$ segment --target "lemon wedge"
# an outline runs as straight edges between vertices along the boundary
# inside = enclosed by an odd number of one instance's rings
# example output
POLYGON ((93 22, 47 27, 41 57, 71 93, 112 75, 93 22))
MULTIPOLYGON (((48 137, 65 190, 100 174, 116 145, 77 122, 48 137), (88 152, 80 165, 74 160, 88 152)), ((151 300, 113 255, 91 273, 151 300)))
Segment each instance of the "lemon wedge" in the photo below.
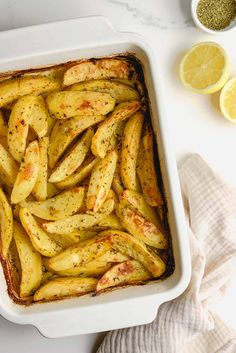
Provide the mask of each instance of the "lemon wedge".
POLYGON ((204 94, 208 94, 213 93, 221 89, 229 78, 230 68, 228 57, 225 51, 221 46, 214 42, 203 42, 194 46, 186 53, 181 62, 180 67, 180 78, 184 86, 198 93, 204 94))
POLYGON ((220 96, 220 107, 221 111, 225 118, 235 124, 236 124, 236 76, 228 81, 222 90, 220 96))

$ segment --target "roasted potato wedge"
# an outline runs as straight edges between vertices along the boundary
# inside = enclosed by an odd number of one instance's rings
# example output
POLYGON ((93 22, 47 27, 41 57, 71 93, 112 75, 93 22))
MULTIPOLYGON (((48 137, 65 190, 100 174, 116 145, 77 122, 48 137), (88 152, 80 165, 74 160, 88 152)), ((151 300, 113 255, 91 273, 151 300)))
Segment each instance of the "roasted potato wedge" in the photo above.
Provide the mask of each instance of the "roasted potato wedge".
POLYGON ((99 261, 104 261, 108 263, 114 263, 123 262, 129 260, 129 257, 127 255, 123 254, 116 249, 111 248, 103 255, 98 258, 99 261))
POLYGON ((56 187, 56 185, 51 183, 47 182, 47 198, 51 198, 60 193, 62 191, 56 187))
POLYGON ((96 213, 92 215, 88 214, 76 214, 69 217, 65 218, 52 222, 43 223, 42 226, 46 231, 50 233, 65 234, 73 232, 75 230, 79 230, 88 229, 96 225, 106 216, 113 211, 113 207, 114 205, 112 205, 109 200, 104 203, 108 202, 110 203, 112 207, 111 209, 108 209, 107 213, 96 213))
POLYGON ((111 247, 117 249, 122 253, 138 261, 143 264, 143 265, 154 277, 158 277, 162 275, 166 270, 166 266, 162 259, 157 255, 150 251, 148 249, 144 243, 133 236, 127 233, 116 230, 106 230, 99 235, 104 242, 110 242, 111 247))
POLYGON ((12 210, 4 193, 0 187, 0 208, 1 228, 1 250, 2 256, 5 260, 7 257, 8 251, 10 246, 13 234, 13 219, 12 210))
POLYGON ((114 249, 110 249, 110 250, 105 253, 105 254, 90 262, 81 266, 75 267, 63 271, 55 272, 59 275, 64 276, 74 276, 89 277, 87 276, 96 277, 104 273, 112 266, 112 262, 113 263, 121 262, 129 260, 127 256, 122 254, 116 250, 114 249))
POLYGON ((7 280, 8 280, 9 291, 15 298, 19 299, 20 297, 20 293, 21 273, 21 266, 18 252, 16 246, 14 238, 13 238, 10 246, 8 252, 6 264, 7 266, 8 276, 7 280))
POLYGON ((21 208, 19 212, 21 222, 25 230, 29 236, 32 243, 34 247, 38 252, 44 256, 49 257, 55 256, 56 254, 62 250, 62 249, 38 224, 27 208, 21 208))
POLYGON ((142 104, 138 101, 134 101, 130 102, 119 103, 105 121, 100 124, 92 140, 91 149, 93 154, 98 157, 104 158, 109 148, 110 144, 110 140, 112 136, 115 132, 120 122, 128 118, 138 110, 139 110, 142 104))
POLYGON ((48 77, 38 75, 36 76, 27 76, 15 79, 6 80, 0 83, 0 108, 16 100, 20 97, 31 94, 38 95, 47 92, 55 90, 60 88, 60 83, 58 80, 52 79, 48 77))
POLYGON ((64 234, 62 234, 50 233, 50 237, 56 241, 63 249, 65 249, 71 246, 76 244, 81 241, 89 239, 96 236, 98 232, 92 229, 87 229, 85 230, 76 230, 70 233, 64 234))
POLYGON ((52 118, 48 113, 47 125, 48 129, 47 130, 47 135, 50 136, 53 128, 56 122, 56 119, 52 118))
POLYGON ((49 268, 53 271, 62 271, 76 267, 83 266, 91 261, 96 259, 103 255, 109 250, 110 250, 111 246, 108 241, 105 241, 106 238, 100 237, 99 235, 95 237, 81 242, 71 247, 70 247, 59 254, 49 259, 48 264, 49 268))
POLYGON ((44 137, 39 140, 39 169, 37 178, 36 182, 32 191, 33 196, 39 201, 44 201, 47 197, 47 184, 48 164, 48 153, 49 139, 48 137, 44 137))
POLYGON ((94 92, 64 91, 60 92, 53 93, 48 96, 46 101, 51 117, 58 119, 67 119, 76 116, 81 116, 100 115, 105 115, 114 109, 115 103, 115 99, 110 95, 106 93, 94 92))
POLYGON ((116 211, 121 223, 128 232, 138 239, 142 240, 146 244, 159 249, 166 249, 168 246, 167 238, 155 225, 146 219, 139 213, 137 211, 125 206, 122 203, 117 206, 116 211))
POLYGON ((90 180, 87 194, 86 203, 87 209, 92 211, 97 212, 104 202, 106 198, 111 187, 113 177, 116 166, 117 160, 117 155, 116 151, 111 151, 106 157, 97 163, 92 172, 90 180))
POLYGON ((55 185, 60 189, 66 189, 75 186, 79 183, 81 182, 88 177, 91 173, 94 167, 98 162, 99 160, 100 159, 91 155, 86 159, 84 161, 78 169, 72 174, 60 182, 55 185))
POLYGON ((96 292, 104 290, 107 288, 129 284, 133 284, 145 281, 151 279, 152 277, 151 273, 145 269, 145 267, 139 262, 135 260, 129 260, 118 264, 110 268, 99 280, 96 287, 96 292))
POLYGON ((83 266, 74 267, 70 269, 54 272, 58 275, 63 276, 75 277, 73 276, 80 277, 97 277, 103 274, 111 267, 111 263, 103 262, 98 260, 94 260, 83 266))
POLYGON ((15 181, 11 195, 11 203, 15 204, 22 201, 26 199, 33 189, 37 180, 39 168, 39 146, 37 141, 33 141, 35 142, 30 143, 27 148, 18 173, 15 181))
POLYGON ((5 121, 2 111, 0 111, 0 135, 3 136, 7 136, 8 129, 7 124, 5 121))
POLYGON ((69 90, 76 91, 92 91, 106 93, 110 94, 116 101, 118 103, 136 100, 139 100, 139 93, 133 88, 123 83, 110 80, 90 80, 92 81, 87 81, 75 84, 69 88, 71 89, 69 90))
POLYGON ((12 188, 14 184, 18 171, 18 165, 13 158, 5 148, 0 143, 0 176, 3 183, 8 186, 12 188))
POLYGON ((63 250, 73 245, 78 243, 80 240, 79 234, 77 241, 73 241, 70 236, 69 234, 61 234, 51 233, 50 235, 51 239, 53 239, 63 250))
POLYGON ((70 296, 81 295, 91 292, 95 290, 98 281, 94 278, 84 278, 66 277, 64 278, 55 278, 50 280, 45 284, 38 289, 34 295, 34 301, 41 301, 61 299, 61 298, 70 296))
POLYGON ((85 193, 84 187, 77 187, 61 193, 50 199, 43 201, 25 201, 21 203, 21 206, 29 209, 32 214, 42 219, 47 220, 58 220, 72 215, 78 211, 82 205, 85 193))
POLYGON ((124 228, 120 222, 119 218, 114 214, 112 213, 103 218, 98 222, 98 226, 100 227, 107 228, 111 229, 124 230, 124 228))
POLYGON ((124 187, 121 180, 119 169, 119 165, 117 163, 116 171, 115 169, 114 176, 112 182, 112 187, 114 190, 117 196, 118 198, 123 191, 124 189, 124 187))
MULTIPOLYGON (((108 200, 106 197, 106 200, 99 209, 98 212, 99 213, 103 214, 108 215, 112 212, 113 212, 115 205, 115 200, 110 198, 108 200)), ((97 212, 95 212, 87 210, 86 213, 89 214, 94 215, 92 214, 97 214, 97 212)))
POLYGON ((142 194, 132 190, 124 190, 120 195, 119 199, 122 204, 135 209, 144 217, 153 224, 160 229, 162 229, 161 220, 160 222, 159 216, 154 208, 153 208, 146 203, 142 194))
POLYGON ((21 273, 20 296, 22 297, 29 296, 33 294, 36 289, 40 286, 42 279, 42 264, 41 255, 36 251, 32 245, 28 236, 18 222, 14 222, 13 229, 13 236, 15 241, 19 256, 21 265, 21 273))
POLYGON ((44 100, 42 96, 37 96, 35 100, 35 102, 32 108, 31 114, 30 125, 37 135, 39 139, 43 137, 47 134, 48 128, 49 113, 48 113, 44 100))
POLYGON ((30 120, 33 107, 35 103, 36 97, 32 95, 21 97, 14 106, 11 112, 8 123, 8 145, 9 151, 12 156, 16 161, 21 162, 25 152, 30 120))
POLYGON ((136 167, 141 137, 142 127, 144 119, 144 113, 140 111, 132 115, 127 122, 124 131, 121 153, 120 172, 123 184, 127 189, 132 190, 136 190, 136 192, 138 188, 137 181, 136 167))
POLYGON ((73 66, 66 71, 64 75, 63 82, 64 86, 69 86, 75 83, 89 80, 102 79, 129 79, 131 74, 131 69, 130 65, 126 62, 118 59, 109 58, 107 59, 100 59, 82 62, 73 66))
POLYGON ((71 149, 60 163, 52 173, 49 179, 49 182, 56 183, 60 182, 60 181, 64 180, 70 176, 80 167, 83 162, 85 158, 87 153, 88 153, 94 132, 93 128, 89 127, 86 131, 81 138, 71 149))
POLYGON ((42 278, 41 285, 43 285, 49 281, 50 280, 56 277, 57 277, 54 273, 47 271, 45 272, 43 272, 43 276, 42 278))
POLYGON ((142 143, 140 149, 140 153, 139 160, 137 168, 137 172, 141 185, 144 197, 148 205, 160 208, 163 206, 163 199, 160 191, 158 186, 154 162, 153 147, 153 136, 152 132, 148 131, 142 139, 142 143))
POLYGON ((78 135, 91 126, 95 125, 105 119, 105 115, 95 115, 91 116, 83 116, 72 118, 62 122, 58 120, 53 127, 50 139, 49 154, 49 164, 50 168, 54 168, 55 164, 64 152, 68 146, 78 135))

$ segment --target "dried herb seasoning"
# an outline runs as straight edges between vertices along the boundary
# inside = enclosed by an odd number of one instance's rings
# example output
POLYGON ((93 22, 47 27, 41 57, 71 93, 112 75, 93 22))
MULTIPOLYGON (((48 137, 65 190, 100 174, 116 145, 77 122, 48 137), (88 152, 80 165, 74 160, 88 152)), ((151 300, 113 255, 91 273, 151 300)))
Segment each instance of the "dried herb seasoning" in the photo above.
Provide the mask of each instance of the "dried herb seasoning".
POLYGON ((197 16, 199 20, 203 25, 209 29, 216 30, 220 30, 224 29, 229 26, 236 16, 236 0, 200 0, 197 7, 197 16))

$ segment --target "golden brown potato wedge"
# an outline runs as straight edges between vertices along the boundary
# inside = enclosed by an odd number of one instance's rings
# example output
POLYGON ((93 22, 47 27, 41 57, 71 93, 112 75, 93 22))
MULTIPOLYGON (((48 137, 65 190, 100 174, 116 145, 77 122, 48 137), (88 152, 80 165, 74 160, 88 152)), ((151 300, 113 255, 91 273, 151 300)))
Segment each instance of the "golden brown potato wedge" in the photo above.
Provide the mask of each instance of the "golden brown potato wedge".
POLYGON ((135 209, 144 217, 149 221, 153 223, 156 226, 161 229, 161 222, 157 213, 155 209, 148 205, 145 201, 143 195, 135 191, 125 189, 120 195, 119 199, 122 204, 135 209))
POLYGON ((90 228, 98 224, 100 220, 102 220, 105 216, 113 211, 113 203, 112 205, 108 199, 104 204, 108 201, 112 208, 107 211, 109 213, 96 213, 92 215, 88 214, 76 214, 69 217, 65 218, 52 222, 43 223, 42 226, 46 231, 50 233, 65 234, 73 232, 75 230, 81 230, 90 228))
POLYGON ((74 145, 63 159, 52 173, 49 179, 49 182, 53 183, 57 183, 64 180, 70 176, 80 167, 83 162, 85 158, 87 153, 88 153, 94 132, 93 128, 89 127, 78 142, 74 145))
POLYGON ((19 298, 20 297, 20 293, 21 273, 21 266, 19 257, 15 242, 13 237, 11 244, 8 251, 7 260, 7 271, 9 271, 9 273, 7 276, 9 292, 15 296, 15 298, 19 298))
POLYGON ((59 189, 66 189, 75 186, 79 183, 83 181, 85 179, 91 174, 92 170, 99 160, 99 158, 95 157, 92 155, 85 159, 84 161, 78 169, 71 175, 60 182, 55 184, 59 189))
POLYGON ((127 189, 132 190, 138 190, 137 181, 136 168, 141 136, 142 127, 144 119, 144 114, 140 111, 132 115, 127 122, 124 131, 121 153, 120 172, 123 184, 127 189))
POLYGON ((111 247, 117 249, 122 253, 142 263, 145 268, 155 277, 159 277, 164 273, 166 269, 166 265, 160 257, 149 250, 144 243, 133 236, 127 233, 116 230, 106 230, 99 235, 103 241, 106 242, 106 241, 110 242, 111 247))
POLYGON ((51 117, 58 119, 67 119, 76 116, 82 116, 99 115, 97 114, 105 115, 114 109, 115 103, 115 99, 106 93, 94 92, 64 91, 61 92, 52 93, 48 96, 46 101, 51 117))
POLYGON ((75 83, 89 80, 102 79, 129 79, 131 72, 131 67, 127 62, 117 59, 107 58, 109 59, 100 59, 82 62, 73 66, 66 71, 64 75, 63 83, 66 87, 75 83))
POLYGON ((39 225, 31 214, 29 210, 26 208, 21 208, 19 213, 21 222, 25 230, 29 236, 32 243, 34 247, 38 252, 44 256, 49 257, 55 256, 56 254, 62 250, 62 248, 52 239, 50 237, 39 225))
POLYGON ((152 132, 148 131, 142 139, 142 143, 140 149, 140 153, 137 171, 141 184, 142 189, 144 197, 148 205, 161 208, 163 204, 162 196, 158 186, 154 162, 153 147, 153 136, 152 132))
POLYGON ((97 277, 103 274, 111 267, 111 263, 103 262, 98 260, 94 260, 83 266, 74 267, 70 269, 54 272, 58 275, 63 276, 67 276, 71 277, 75 276, 84 277, 97 277))
POLYGON ((18 165, 16 162, 6 149, 0 143, 0 174, 2 182, 6 185, 10 187, 13 187, 18 171, 18 165))
POLYGON ((16 161, 21 162, 25 152, 30 120, 31 118, 32 109, 35 103, 36 97, 32 95, 28 95, 23 97, 19 99, 12 109, 8 123, 8 145, 9 151, 12 156, 16 161))
POLYGON ((69 90, 76 91, 92 91, 106 93, 110 94, 116 101, 118 103, 136 100, 139 100, 139 93, 133 88, 123 83, 114 81, 112 80, 90 80, 92 81, 87 81, 75 84, 69 88, 71 89, 69 90))
POLYGON ((56 122, 57 121, 48 114, 47 125, 48 126, 47 135, 50 136, 53 128, 56 122))
POLYGON ((42 219, 47 220, 58 220, 72 215, 78 211, 82 205, 85 193, 84 187, 77 187, 61 193, 57 195, 50 199, 43 201, 25 201, 21 203, 21 206, 29 209, 32 214, 42 219))
POLYGON ((49 259, 48 263, 49 267, 52 271, 63 271, 74 267, 83 266, 89 262, 98 258, 107 252, 111 247, 108 241, 103 240, 106 238, 100 237, 99 235, 95 237, 81 242, 75 245, 70 247, 59 254, 49 259))
POLYGON ((4 193, 0 187, 0 208, 1 228, 1 250, 2 256, 5 260, 7 257, 8 251, 10 246, 13 234, 13 219, 12 210, 4 193))
POLYGON ((116 249, 111 248, 103 255, 98 258, 97 261, 104 261, 108 263, 114 263, 123 262, 129 260, 129 257, 127 255, 123 254, 116 249))
POLYGON ((39 146, 37 141, 33 141, 35 142, 30 143, 27 148, 18 173, 15 181, 11 195, 11 203, 17 203, 22 201, 26 199, 29 195, 33 189, 37 180, 39 168, 39 146))
POLYGON ((114 190, 117 196, 118 198, 123 191, 124 189, 124 187, 121 180, 119 169, 119 165, 117 164, 116 170, 115 170, 113 179, 112 183, 112 187, 114 190))
POLYGON ((46 199, 47 197, 47 184, 48 164, 48 153, 49 139, 48 137, 44 137, 39 140, 39 169, 37 178, 36 182, 32 191, 33 196, 37 199, 36 200, 42 201, 46 199))
POLYGON ((137 211, 130 208, 121 203, 117 206, 116 211, 121 223, 128 232, 138 239, 142 240, 146 244, 159 249, 166 249, 168 246, 167 237, 162 233, 160 229, 158 228, 152 223, 146 219, 139 213, 137 211))
POLYGON ((65 277, 63 278, 55 278, 50 280, 45 284, 38 289, 34 295, 34 301, 41 301, 61 299, 61 298, 70 296, 81 295, 91 292, 95 290, 98 281, 94 278, 85 278, 65 277))
POLYGON ((111 249, 108 251, 103 255, 99 257, 95 260, 93 260, 81 266, 74 267, 66 270, 55 272, 57 274, 61 276, 70 276, 91 277, 96 277, 106 272, 112 265, 112 263, 119 262, 127 261, 129 258, 125 255, 122 254, 118 251, 114 249, 111 249))
POLYGON ((55 90, 60 88, 60 83, 58 80, 52 79, 48 77, 37 75, 33 76, 27 76, 15 79, 6 80, 0 83, 0 108, 16 100, 20 97, 30 94, 38 95, 47 92, 55 90))
POLYGON ((124 230, 124 228, 120 222, 119 218, 114 214, 112 213, 103 218, 99 221, 98 226, 103 228, 107 228, 120 230, 124 230))
POLYGON ((147 271, 143 265, 139 262, 135 260, 129 260, 118 264, 110 268, 99 280, 96 287, 96 293, 110 287, 119 286, 129 284, 133 284, 145 281, 152 278, 152 276, 149 271, 147 271))
POLYGON ((36 289, 40 286, 42 279, 42 264, 41 255, 36 251, 32 245, 28 236, 18 222, 14 222, 13 229, 13 234, 20 260, 21 266, 21 273, 20 296, 22 297, 29 296, 33 294, 36 289))
POLYGON ((69 234, 61 234, 51 233, 50 235, 51 239, 53 239, 63 250, 79 242, 80 241, 80 237, 78 234, 78 238, 77 241, 73 241, 70 236, 69 234))
POLYGON ((39 139, 40 138, 44 137, 47 133, 48 129, 48 124, 49 114, 46 107, 44 100, 42 96, 37 96, 34 104, 32 108, 31 114, 30 125, 37 135, 39 139))
POLYGON ((97 124, 106 118, 104 115, 95 115, 91 116, 82 116, 69 119, 65 121, 57 121, 53 127, 50 139, 49 154, 49 163, 50 169, 54 167, 56 163, 70 143, 81 133, 89 127, 97 124))
POLYGON ((47 198, 51 198, 60 193, 62 191, 55 186, 57 185, 48 182, 47 185, 47 198))
POLYGON ((109 191, 111 187, 113 177, 116 166, 117 160, 117 155, 116 151, 110 151, 106 157, 97 163, 92 172, 90 180, 87 194, 86 203, 87 209, 92 211, 97 212, 102 205, 106 199, 109 191))
POLYGON ((7 136, 8 129, 7 124, 4 118, 2 111, 0 111, 0 135, 3 136, 7 136))
POLYGON ((82 266, 74 267, 73 268, 61 271, 55 272, 56 273, 61 276, 75 276, 88 277, 88 276, 92 277, 96 277, 100 275, 105 273, 112 265, 112 263, 114 263, 126 261, 129 259, 127 256, 120 253, 116 250, 115 249, 111 249, 108 251, 103 255, 97 258, 97 259, 87 263, 82 266))
POLYGON ((87 230, 76 230, 70 233, 64 234, 62 234, 50 233, 50 237, 56 241, 63 249, 65 249, 71 246, 76 244, 81 241, 89 239, 97 235, 97 231, 91 230, 89 230, 85 229, 87 230))
POLYGON ((56 277, 57 277, 54 273, 47 271, 45 272, 43 272, 43 276, 42 278, 41 285, 43 285, 49 281, 50 280, 56 277))
MULTIPOLYGON (((107 199, 106 197, 106 200, 99 209, 98 212, 99 213, 101 213, 107 215, 111 213, 112 212, 113 212, 115 205, 115 200, 111 198, 107 199)), ((89 214, 93 215, 94 213, 96 216, 97 212, 95 212, 87 210, 86 213, 89 214)))
POLYGON ((139 110, 142 104, 138 101, 134 101, 128 102, 121 103, 116 106, 114 110, 108 117, 105 121, 100 124, 92 140, 91 149, 93 154, 98 157, 104 158, 109 148, 110 144, 110 140, 112 136, 115 132, 120 122, 128 118, 138 110, 139 110))

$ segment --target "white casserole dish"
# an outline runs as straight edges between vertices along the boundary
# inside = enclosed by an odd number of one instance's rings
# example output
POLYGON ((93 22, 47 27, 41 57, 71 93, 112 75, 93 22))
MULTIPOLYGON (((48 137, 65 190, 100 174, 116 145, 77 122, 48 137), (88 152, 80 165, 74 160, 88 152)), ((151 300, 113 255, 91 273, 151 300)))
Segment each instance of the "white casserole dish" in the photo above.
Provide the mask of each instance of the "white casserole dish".
POLYGON ((140 36, 128 33, 119 33, 115 31, 107 20, 101 17, 90 17, 13 30, 0 33, 0 47, 5 49, 0 53, 0 72, 41 67, 82 58, 100 57, 115 54, 131 52, 142 62, 146 85, 149 93, 152 122, 157 139, 165 193, 168 206, 168 216, 171 233, 175 265, 174 274, 162 281, 151 282, 143 286, 133 286, 102 294, 95 297, 87 296, 42 304, 35 304, 27 307, 14 303, 8 294, 6 282, 1 267, 0 272, 0 314, 10 321, 21 324, 33 324, 46 337, 59 337, 103 331, 149 323, 155 318, 158 309, 161 304, 174 298, 181 294, 189 283, 191 271, 191 264, 188 239, 176 164, 171 148, 167 133, 167 123, 164 113, 160 71, 158 71, 158 62, 149 48, 140 36))

